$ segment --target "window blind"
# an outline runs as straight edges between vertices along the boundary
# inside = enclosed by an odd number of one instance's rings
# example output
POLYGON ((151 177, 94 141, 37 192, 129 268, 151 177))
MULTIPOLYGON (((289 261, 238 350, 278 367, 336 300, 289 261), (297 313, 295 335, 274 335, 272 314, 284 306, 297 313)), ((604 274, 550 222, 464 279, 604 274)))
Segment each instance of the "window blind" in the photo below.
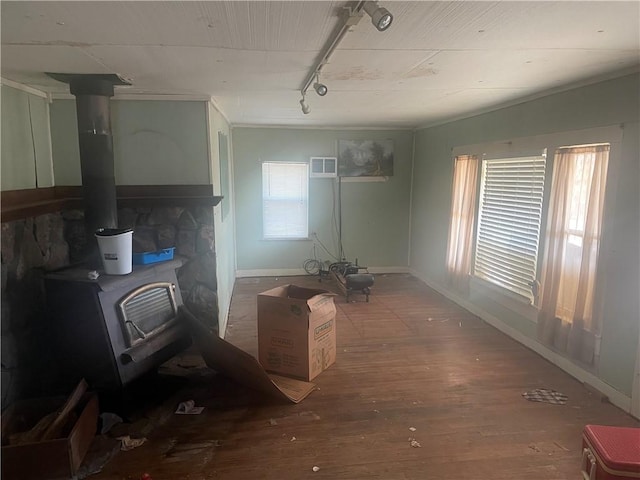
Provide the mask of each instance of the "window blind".
POLYGON ((475 275, 525 297, 533 301, 531 286, 536 276, 545 174, 546 157, 542 155, 516 158, 489 159, 483 160, 474 269, 475 275))
POLYGON ((294 163, 264 162, 262 166, 263 192, 263 236, 267 239, 308 238, 308 163, 294 163))

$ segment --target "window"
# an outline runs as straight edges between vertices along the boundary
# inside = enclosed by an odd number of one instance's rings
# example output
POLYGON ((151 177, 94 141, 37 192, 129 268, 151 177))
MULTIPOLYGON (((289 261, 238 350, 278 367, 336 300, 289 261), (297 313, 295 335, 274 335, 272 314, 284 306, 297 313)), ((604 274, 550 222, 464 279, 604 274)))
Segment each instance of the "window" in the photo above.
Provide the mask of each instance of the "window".
POLYGON ((567 243, 576 247, 581 248, 583 244, 589 195, 595 164, 596 155, 595 148, 573 148, 569 147, 560 149, 556 152, 556 158, 560 161, 564 156, 574 163, 567 188, 567 193, 569 204, 566 229, 567 237, 567 243))
POLYGON ((536 277, 540 229, 542 215, 546 159, 545 155, 512 158, 484 159, 482 166, 474 270, 474 275, 533 301, 534 297, 532 290, 536 277))
POLYGON ((506 309, 537 323, 538 340, 587 365, 596 365, 604 319, 602 287, 605 277, 599 258, 605 223, 605 200, 608 166, 620 161, 622 126, 612 126, 513 139, 506 141, 454 147, 455 164, 447 258, 448 287, 463 290, 457 280, 469 272, 469 287, 466 292, 471 301, 485 297, 506 309), (473 181, 462 175, 462 165, 475 155, 479 158, 477 208, 473 207, 473 181), (466 227, 475 220, 474 235, 467 233, 466 227), (509 152, 532 152, 527 156, 516 156, 509 152), (470 257, 469 270, 462 260, 470 257), (553 159, 547 158, 547 151, 554 152, 553 159))
POLYGON ((602 317, 594 306, 596 299, 596 277, 610 145, 600 144, 559 148, 554 157, 553 180, 551 186, 550 206, 545 257, 542 275, 542 291, 539 318, 539 333, 542 340, 588 364, 595 363, 597 336, 601 329, 602 317))
POLYGON ((468 289, 471 264, 475 215, 478 172, 478 157, 474 155, 460 155, 455 158, 453 179, 451 215, 449 229, 449 236, 447 254, 447 267, 450 285, 459 290, 465 291, 468 289))
POLYGON ((287 239, 308 238, 308 163, 263 162, 262 168, 263 235, 265 239, 287 239))

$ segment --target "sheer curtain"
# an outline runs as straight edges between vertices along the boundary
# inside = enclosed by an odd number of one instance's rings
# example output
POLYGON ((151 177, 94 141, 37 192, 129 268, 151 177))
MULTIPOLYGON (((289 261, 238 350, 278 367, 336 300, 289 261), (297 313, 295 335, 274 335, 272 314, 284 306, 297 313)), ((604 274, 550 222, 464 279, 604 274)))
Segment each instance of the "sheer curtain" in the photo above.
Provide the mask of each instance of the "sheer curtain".
POLYGON ((448 282, 453 288, 464 291, 468 289, 472 254, 478 171, 478 158, 474 155, 462 155, 455 158, 453 182, 452 202, 446 263, 448 272, 448 282))
POLYGON ((538 326, 539 339, 587 364, 594 364, 596 340, 601 330, 601 315, 594 315, 594 294, 596 286, 596 273, 609 151, 609 145, 558 148, 555 155, 553 175, 542 277, 542 290, 538 326))

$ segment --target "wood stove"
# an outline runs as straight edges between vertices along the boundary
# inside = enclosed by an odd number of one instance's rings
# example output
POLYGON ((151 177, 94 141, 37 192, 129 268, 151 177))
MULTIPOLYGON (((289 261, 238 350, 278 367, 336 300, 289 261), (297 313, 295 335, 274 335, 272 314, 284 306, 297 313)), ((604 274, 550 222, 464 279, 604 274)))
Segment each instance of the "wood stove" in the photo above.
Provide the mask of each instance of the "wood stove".
POLYGON ((63 382, 72 384, 84 376, 94 389, 103 390, 119 389, 169 359, 189 345, 191 341, 189 333, 179 318, 178 307, 182 305, 182 297, 177 287, 176 270, 181 264, 179 259, 145 266, 135 266, 131 274, 123 276, 102 275, 96 279, 89 278, 90 269, 86 268, 69 268, 45 276, 46 301, 49 314, 51 337, 61 363, 63 382))
POLYGON ((182 302, 175 271, 182 263, 176 260, 143 266, 135 266, 131 274, 123 275, 103 275, 96 279, 90 278, 89 272, 101 266, 96 242, 92 241, 94 232, 101 228, 117 228, 117 214, 113 148, 110 113, 110 99, 114 94, 114 85, 129 85, 127 81, 114 74, 80 74, 48 73, 52 78, 69 84, 71 93, 76 97, 80 158, 85 209, 84 219, 88 240, 84 266, 65 269, 45 276, 45 289, 51 329, 51 339, 61 361, 63 382, 73 385, 83 376, 96 390, 117 390, 158 366, 189 345, 191 341, 185 326, 179 321, 178 308, 182 302))

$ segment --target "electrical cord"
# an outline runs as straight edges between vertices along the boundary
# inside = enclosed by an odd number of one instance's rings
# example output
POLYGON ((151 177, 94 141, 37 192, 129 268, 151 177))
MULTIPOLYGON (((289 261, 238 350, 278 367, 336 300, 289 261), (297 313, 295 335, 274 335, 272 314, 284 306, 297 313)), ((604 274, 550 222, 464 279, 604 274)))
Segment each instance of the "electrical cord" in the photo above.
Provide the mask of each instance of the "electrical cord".
MULTIPOLYGON (((332 225, 337 236, 338 248, 342 257, 345 257, 341 236, 342 222, 340 180, 338 178, 338 183, 339 189, 338 193, 339 201, 336 203, 336 182, 332 182, 332 198, 333 202, 332 211, 332 225), (336 205, 340 211, 336 213, 336 205)), ((304 261, 303 266, 306 273, 310 275, 319 275, 323 270, 324 263, 317 259, 316 252, 316 246, 314 242, 313 251, 313 257, 304 261)), ((337 265, 342 265, 349 262, 344 262, 344 258, 339 258, 332 253, 318 237, 317 233, 313 232, 313 236, 315 240, 330 257, 336 261, 336 263, 332 263, 329 270, 335 270, 337 265)))
POLYGON ((332 254, 327 248, 320 240, 317 235, 317 233, 314 233, 314 235, 315 239, 318 243, 325 251, 325 252, 335 260, 339 260, 339 258, 332 254))
POLYGON ((322 269, 322 262, 316 259, 308 259, 303 263, 303 267, 306 273, 310 275, 318 275, 322 269))
POLYGON ((342 262, 346 257, 343 246, 342 237, 342 210, 341 177, 337 177, 337 181, 332 182, 333 206, 332 215, 332 219, 335 236, 334 240, 336 244, 337 242, 340 258, 332 257, 342 262), (338 186, 338 190, 337 194, 338 200, 336 203, 336 182, 338 186), (337 215, 336 212, 336 205, 337 207, 337 215))
MULTIPOLYGON (((310 275, 318 275, 321 273, 323 265, 321 261, 317 259, 316 244, 314 243, 312 252, 313 258, 308 259, 304 261, 303 266, 306 273, 310 275)), ((317 234, 316 236, 315 232, 312 234, 317 238, 317 234)))
POLYGON ((339 232, 337 220, 336 207, 336 181, 332 181, 332 230, 333 228, 332 235, 332 239, 334 243, 334 246, 339 243, 339 232))

